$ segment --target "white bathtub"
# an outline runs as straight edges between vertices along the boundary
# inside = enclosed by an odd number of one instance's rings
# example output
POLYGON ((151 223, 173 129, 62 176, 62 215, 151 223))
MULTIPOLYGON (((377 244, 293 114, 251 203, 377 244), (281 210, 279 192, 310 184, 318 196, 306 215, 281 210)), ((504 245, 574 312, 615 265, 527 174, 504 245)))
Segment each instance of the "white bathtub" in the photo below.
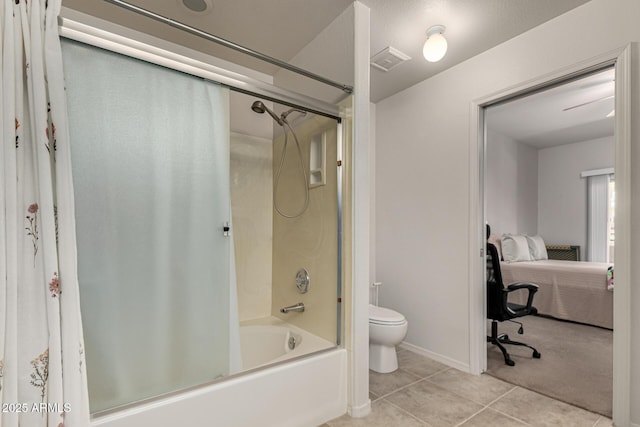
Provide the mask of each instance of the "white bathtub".
POLYGON ((274 317, 270 317, 243 323, 240 328, 240 339, 242 359, 242 368, 246 370, 282 361, 334 347, 334 344, 274 317))
POLYGON ((274 364, 242 374, 232 376, 221 381, 162 398, 157 399, 92 419, 91 427, 158 427, 182 425, 193 427, 219 426, 224 427, 294 427, 319 425, 347 412, 347 353, 345 349, 335 348, 334 344, 274 318, 267 318, 241 327, 241 345, 248 358, 246 362, 249 370, 267 364, 274 364), (268 360, 259 356, 259 348, 272 347, 280 347, 271 354, 275 357, 268 360), (300 338, 293 350, 287 351, 284 341, 286 335, 300 338), (325 351, 283 363, 277 363, 291 358, 295 358, 319 350, 325 351))

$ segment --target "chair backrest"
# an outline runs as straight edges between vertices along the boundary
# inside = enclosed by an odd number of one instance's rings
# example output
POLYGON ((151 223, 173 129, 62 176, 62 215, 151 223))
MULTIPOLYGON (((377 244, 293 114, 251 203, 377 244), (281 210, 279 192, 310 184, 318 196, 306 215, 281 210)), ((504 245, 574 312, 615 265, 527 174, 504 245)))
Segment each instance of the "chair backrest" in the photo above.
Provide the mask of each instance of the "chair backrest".
MULTIPOLYGON (((503 299, 502 290, 504 289, 504 285, 502 279, 500 267, 500 260, 497 249, 493 244, 487 242, 486 247, 486 261, 487 307, 487 317, 490 319, 503 319, 503 299)), ((487 223, 487 240, 490 233, 490 228, 487 223)))
POLYGON ((486 224, 486 237, 487 241, 486 248, 486 258, 487 280, 487 285, 491 284, 499 289, 505 288, 502 281, 500 266, 500 258, 496 246, 488 242, 488 240, 491 234, 491 229, 489 224, 486 224))
POLYGON ((499 257, 497 249, 493 244, 487 242, 486 249, 486 254, 487 282, 501 289, 504 287, 501 274, 499 257))

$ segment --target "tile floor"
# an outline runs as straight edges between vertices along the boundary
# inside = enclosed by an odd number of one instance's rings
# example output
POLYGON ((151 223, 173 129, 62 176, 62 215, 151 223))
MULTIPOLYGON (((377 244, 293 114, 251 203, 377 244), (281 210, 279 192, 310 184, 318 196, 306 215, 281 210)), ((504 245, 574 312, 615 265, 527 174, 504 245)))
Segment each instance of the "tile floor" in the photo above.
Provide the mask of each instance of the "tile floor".
POLYGON ((558 426, 563 427, 609 427, 613 425, 610 419, 510 384, 487 375, 477 376, 465 373, 407 350, 399 349, 398 354, 400 370, 389 374, 380 374, 370 371, 370 396, 372 403, 372 412, 365 418, 351 418, 346 414, 319 427, 451 427, 457 426, 476 427, 558 426))

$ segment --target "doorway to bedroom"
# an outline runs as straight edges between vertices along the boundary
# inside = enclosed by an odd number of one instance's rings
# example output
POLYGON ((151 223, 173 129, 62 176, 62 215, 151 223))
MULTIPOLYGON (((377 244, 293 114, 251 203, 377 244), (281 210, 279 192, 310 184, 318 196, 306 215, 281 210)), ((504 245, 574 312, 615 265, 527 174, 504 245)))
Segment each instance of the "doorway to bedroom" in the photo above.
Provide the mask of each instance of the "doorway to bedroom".
MULTIPOLYGON (((538 287, 531 304, 539 314, 512 319, 520 323, 506 321, 498 323, 499 334, 506 333, 511 340, 527 343, 542 353, 539 360, 527 346, 505 345, 514 366, 509 366, 498 347, 488 343, 486 373, 506 381, 608 417, 612 417, 613 365, 613 249, 615 245, 615 68, 611 65, 489 106, 484 109, 484 222, 491 226, 490 240, 498 249, 504 286, 517 282, 535 283, 538 287)), ((527 306, 527 290, 509 292, 509 302, 527 306)), ((491 331, 491 320, 487 320, 487 330, 491 331)))

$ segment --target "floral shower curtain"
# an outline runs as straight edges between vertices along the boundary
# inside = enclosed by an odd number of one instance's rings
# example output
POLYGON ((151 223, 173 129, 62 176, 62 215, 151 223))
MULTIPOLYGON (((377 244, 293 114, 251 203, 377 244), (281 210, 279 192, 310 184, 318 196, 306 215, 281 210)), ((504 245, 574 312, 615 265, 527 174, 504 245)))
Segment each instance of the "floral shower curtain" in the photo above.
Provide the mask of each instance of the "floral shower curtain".
POLYGON ((74 207, 67 119, 61 53, 57 20, 62 0, 0 0, 1 69, 0 78, 2 147, 0 151, 0 355, 0 427, 30 427, 35 426, 62 427, 89 426, 89 416, 76 265, 74 207))

